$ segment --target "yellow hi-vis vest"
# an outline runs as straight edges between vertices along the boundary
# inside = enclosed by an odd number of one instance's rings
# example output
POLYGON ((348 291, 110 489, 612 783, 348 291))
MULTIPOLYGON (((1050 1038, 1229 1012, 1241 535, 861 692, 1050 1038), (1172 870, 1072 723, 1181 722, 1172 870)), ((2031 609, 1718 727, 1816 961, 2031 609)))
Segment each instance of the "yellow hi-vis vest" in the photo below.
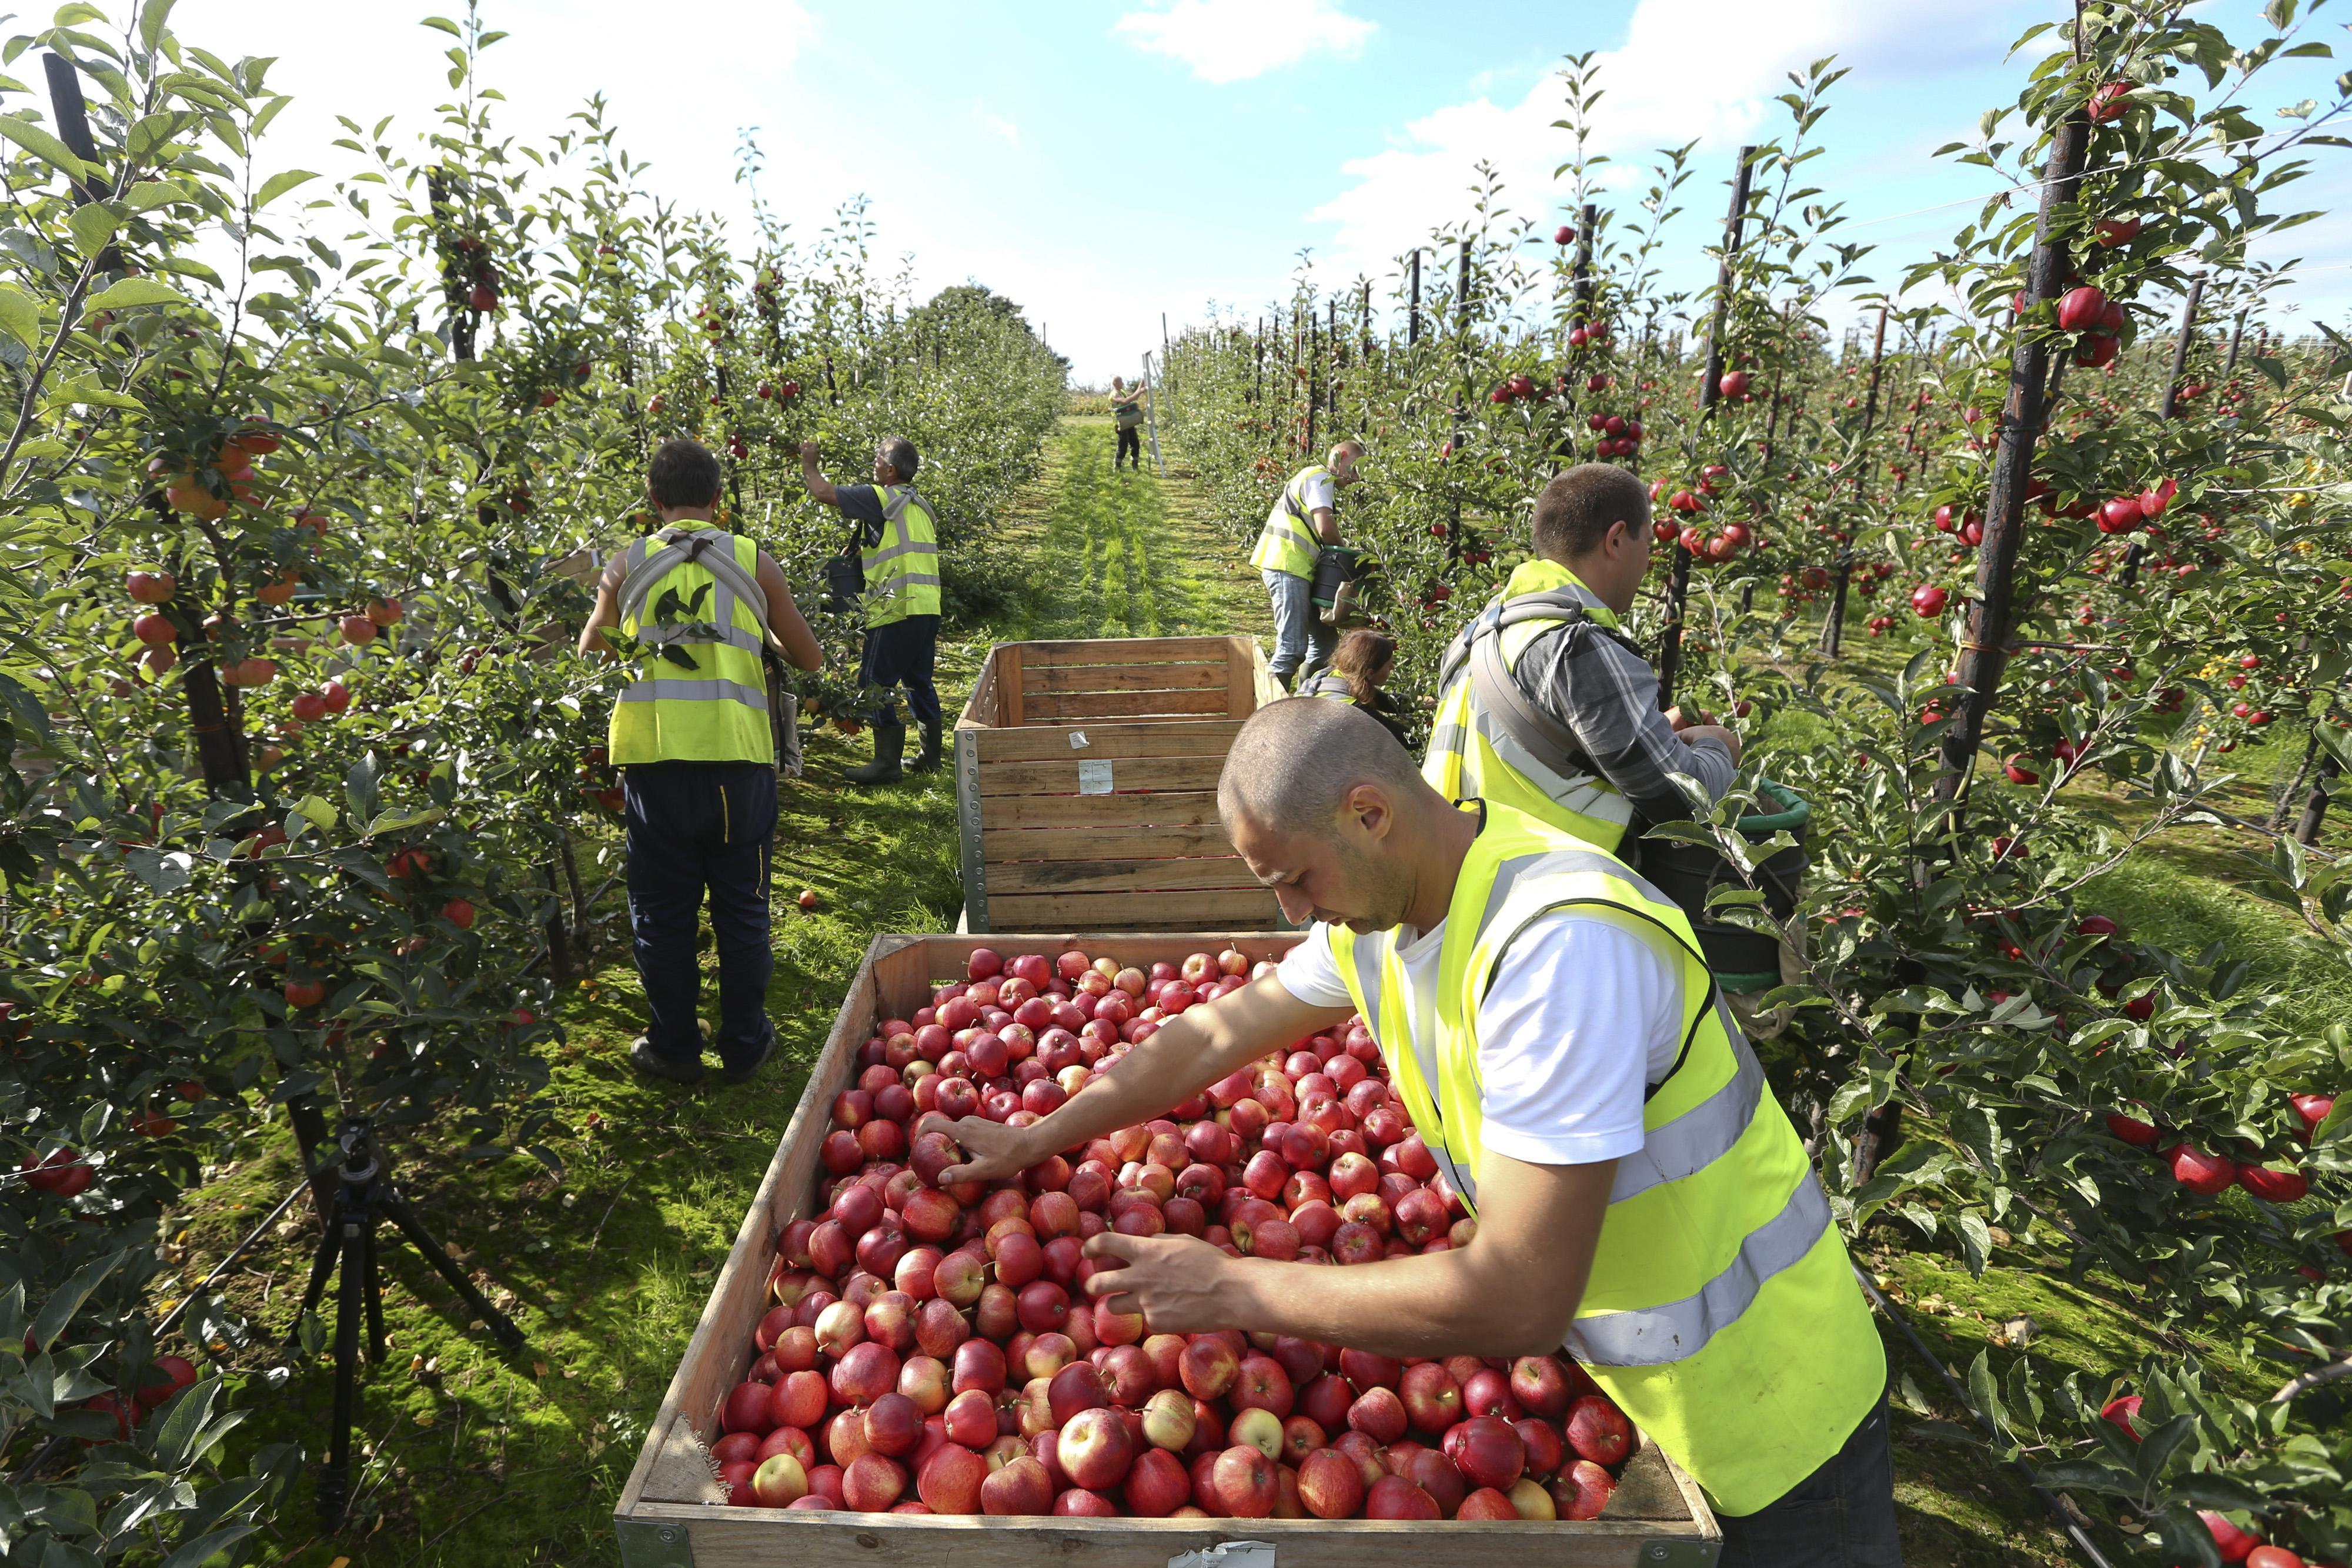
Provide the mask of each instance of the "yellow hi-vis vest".
MULTIPOLYGON (((1631 1417, 1705 1488, 1720 1513, 1750 1514, 1776 1501, 1838 1452, 1885 1387, 1885 1355, 1837 1227, 1797 1135, 1720 998, 1683 911, 1614 858, 1526 814, 1489 802, 1483 828, 1459 873, 1444 928, 1437 995, 1413 1005, 1391 930, 1360 937, 1339 925, 1328 927, 1336 963, 1391 1068, 1392 1083, 1450 1182, 1475 1211, 1483 1109, 1476 1028, 1479 1005, 1504 954, 1535 919, 1568 907, 1632 931, 1676 965, 1683 985, 1681 1054, 1665 1079, 1647 1091, 1643 1149, 1620 1160, 1591 1273, 1566 1347, 1631 1417)), ((1594 1048, 1639 1050, 1639 1042, 1608 1040, 1594 1048)))
POLYGON ((610 760, 620 765, 676 761, 774 761, 775 754, 761 651, 766 634, 766 604, 756 582, 757 549, 752 541, 717 528, 670 528, 633 544, 624 557, 620 631, 653 647, 640 664, 639 678, 624 690, 612 711, 607 737, 610 760), (679 604, 665 618, 659 616, 664 598, 674 591, 679 604), (691 662, 682 666, 661 650, 676 649, 691 662))
POLYGON ((1322 547, 1303 497, 1308 482, 1330 478, 1329 470, 1320 464, 1307 466, 1287 483, 1271 510, 1249 560, 1252 566, 1312 580, 1318 554, 1322 547))
POLYGON ((918 614, 940 614, 940 581, 934 517, 927 504, 910 486, 880 487, 885 524, 878 541, 860 553, 866 580, 865 601, 867 626, 880 627, 918 614))
POLYGON ((1580 616, 1613 632, 1620 624, 1614 613, 1562 565, 1535 559, 1517 568, 1502 591, 1457 637, 1441 666, 1441 690, 1423 771, 1424 779, 1448 800, 1486 799, 1525 811, 1613 853, 1633 815, 1633 804, 1591 765, 1566 772, 1536 755, 1480 700, 1472 661, 1487 651, 1481 640, 1499 657, 1505 680, 1532 641, 1580 616))

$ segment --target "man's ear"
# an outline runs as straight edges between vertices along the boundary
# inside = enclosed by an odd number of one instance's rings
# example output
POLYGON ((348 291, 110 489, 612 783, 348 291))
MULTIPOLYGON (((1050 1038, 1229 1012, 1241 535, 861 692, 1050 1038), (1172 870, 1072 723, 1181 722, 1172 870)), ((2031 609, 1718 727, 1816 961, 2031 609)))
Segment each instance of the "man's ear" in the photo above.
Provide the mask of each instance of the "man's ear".
POLYGON ((1394 805, 1385 791, 1376 784, 1365 783, 1353 787, 1346 798, 1343 809, 1347 816, 1357 824, 1367 836, 1377 841, 1386 838, 1398 819, 1394 805))

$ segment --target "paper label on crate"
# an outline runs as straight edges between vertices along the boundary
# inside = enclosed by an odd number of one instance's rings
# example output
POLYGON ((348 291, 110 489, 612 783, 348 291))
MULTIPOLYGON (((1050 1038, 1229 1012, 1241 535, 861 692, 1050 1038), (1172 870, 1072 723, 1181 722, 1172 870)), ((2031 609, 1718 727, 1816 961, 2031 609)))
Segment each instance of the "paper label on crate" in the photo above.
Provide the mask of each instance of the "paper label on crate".
POLYGON ((1113 792, 1113 763, 1109 760, 1082 760, 1077 764, 1079 789, 1080 794, 1108 794, 1113 792))
POLYGON ((1183 1553, 1169 1560, 1168 1568, 1276 1568, 1276 1548, 1272 1543, 1254 1541, 1224 1542, 1199 1551, 1183 1553))
POLYGON ((1073 750, 1087 747, 1091 742, 1084 732, 1079 730, 1073 730, 1068 733, 1068 744, 1073 750))

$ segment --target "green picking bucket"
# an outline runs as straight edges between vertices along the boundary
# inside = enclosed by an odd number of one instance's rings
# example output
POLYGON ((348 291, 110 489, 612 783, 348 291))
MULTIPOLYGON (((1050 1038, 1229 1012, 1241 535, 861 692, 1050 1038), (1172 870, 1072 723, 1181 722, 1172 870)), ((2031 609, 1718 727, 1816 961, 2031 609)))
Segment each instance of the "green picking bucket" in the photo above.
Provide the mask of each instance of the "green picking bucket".
MULTIPOLYGON (((1717 983, 1727 992, 1749 994, 1780 984, 1780 938, 1716 921, 1707 914, 1707 898, 1720 885, 1744 886, 1739 872, 1709 845, 1646 839, 1641 842, 1641 873, 1685 911, 1717 983)), ((1758 794, 1779 809, 1743 816, 1738 828, 1750 841, 1761 843, 1786 831, 1797 842, 1758 864, 1755 873, 1769 912, 1784 920, 1793 913, 1809 857, 1806 847, 1811 816, 1811 804, 1769 779, 1759 782, 1758 794)))

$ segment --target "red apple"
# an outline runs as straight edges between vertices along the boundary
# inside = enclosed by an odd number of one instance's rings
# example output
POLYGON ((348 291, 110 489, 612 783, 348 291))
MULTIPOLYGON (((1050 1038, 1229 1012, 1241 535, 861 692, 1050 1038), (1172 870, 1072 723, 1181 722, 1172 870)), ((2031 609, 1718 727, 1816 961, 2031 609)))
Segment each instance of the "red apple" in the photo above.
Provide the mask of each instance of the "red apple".
POLYGON ((1420 1487, 1401 1476, 1390 1475, 1381 1478, 1372 1485, 1367 1496, 1365 1518, 1384 1521, 1433 1521, 1442 1517, 1436 1502, 1420 1487))
POLYGON ((971 1447, 951 1441, 938 1449, 918 1468, 917 1492, 923 1503, 938 1515, 975 1515, 981 1513, 982 1489, 991 1472, 986 1460, 971 1447))
POLYGON ((1226 1517, 1260 1519, 1271 1516, 1278 1490, 1274 1461, 1257 1448, 1245 1445, 1228 1448, 1215 1458, 1212 1469, 1212 1480, 1217 1500, 1226 1517))
POLYGON ((905 1489, 907 1478, 904 1469, 895 1460, 869 1451, 856 1458, 843 1469, 844 1504, 853 1511, 885 1512, 897 1503, 905 1489))
POLYGON ((992 1516, 1045 1516, 1050 1513, 1054 1493, 1052 1479, 1045 1465, 1034 1457, 1024 1456, 1011 1460, 987 1477, 980 1489, 982 1512, 992 1516))
POLYGON ((1503 1491, 1490 1488, 1481 1488, 1468 1495, 1455 1511, 1454 1518, 1465 1521, 1517 1521, 1522 1518, 1511 1498, 1503 1491))
POLYGON ((1567 1414, 1566 1437, 1569 1447, 1582 1458, 1612 1468, 1624 1459, 1633 1446, 1631 1424, 1622 1414, 1604 1395, 1587 1395, 1573 1402, 1567 1414))
POLYGON ((1391 1444, 1403 1437, 1409 1421, 1405 1408, 1396 1391, 1383 1386, 1375 1386, 1358 1397, 1350 1406, 1346 1416, 1348 1426, 1382 1445, 1391 1444))
POLYGON ((1055 1450, 1057 1462, 1075 1486, 1092 1491, 1103 1491, 1123 1481, 1135 1458, 1136 1444, 1121 1414, 1104 1406, 1081 1410, 1063 1424, 1055 1450))
POLYGON ((721 1427, 729 1433, 740 1431, 764 1435, 775 1423, 770 1412, 771 1388, 764 1383, 746 1382, 734 1387, 728 1396, 721 1407, 721 1427))
POLYGON ((1307 1454, 1298 1467, 1298 1490, 1301 1505, 1315 1517, 1328 1520, 1352 1518, 1364 1504, 1367 1486, 1356 1462, 1337 1448, 1325 1448, 1307 1454))
POLYGON ((1462 1477, 1474 1487, 1504 1490, 1518 1479, 1526 1469, 1526 1447, 1510 1423, 1497 1416, 1480 1416, 1463 1422, 1457 1429, 1462 1433, 1458 1452, 1452 1455, 1462 1477))
POLYGON ((1089 1362, 1076 1362, 1067 1365, 1046 1380, 1051 1425, 1056 1428, 1067 1426, 1074 1416, 1086 1410, 1106 1406, 1108 1401, 1101 1373, 1089 1362))
POLYGON ((1196 1398, 1205 1400, 1217 1398, 1232 1386, 1240 1373, 1240 1359, 1230 1344, 1220 1338, 1203 1335, 1193 1338, 1179 1359, 1180 1378, 1185 1389, 1196 1398))
POLYGON ((1289 1416, 1296 1399, 1290 1378, 1278 1361, 1262 1353, 1253 1353, 1241 1361, 1229 1400, 1236 1410, 1265 1409, 1278 1417, 1289 1416))
POLYGON ((1459 1420, 1463 1410, 1460 1385, 1442 1364, 1426 1363, 1405 1369, 1399 1389, 1407 1416, 1415 1428, 1433 1436, 1444 1433, 1459 1420))
POLYGON ((1150 1448, 1136 1458, 1127 1475, 1124 1494, 1129 1511, 1139 1517, 1164 1518, 1192 1500, 1192 1477, 1184 1463, 1173 1454, 1160 1448, 1150 1448))
POLYGON ((1599 1518, 1617 1485, 1610 1471, 1590 1459, 1580 1458, 1552 1482, 1549 1490, 1559 1519, 1574 1521, 1599 1518))

